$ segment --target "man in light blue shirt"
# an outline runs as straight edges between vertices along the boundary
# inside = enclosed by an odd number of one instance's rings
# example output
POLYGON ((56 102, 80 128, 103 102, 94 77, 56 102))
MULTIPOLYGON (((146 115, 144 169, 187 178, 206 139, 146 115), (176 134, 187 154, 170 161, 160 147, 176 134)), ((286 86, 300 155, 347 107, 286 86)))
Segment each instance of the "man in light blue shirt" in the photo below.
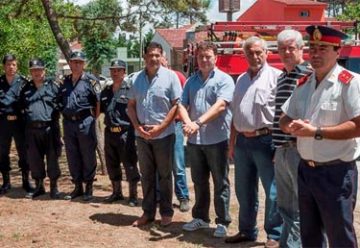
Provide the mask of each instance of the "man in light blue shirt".
POLYGON ((184 88, 181 105, 179 107, 180 114, 185 123, 183 128, 186 135, 188 135, 188 152, 192 179, 194 183, 195 193, 195 204, 192 210, 193 220, 183 226, 183 230, 190 231, 209 227, 210 217, 209 219, 210 192, 209 177, 211 172, 214 183, 214 199, 215 211, 217 216, 216 221, 217 227, 214 233, 215 237, 225 237, 227 232, 227 227, 231 221, 229 214, 230 186, 228 176, 229 167, 227 158, 228 142, 230 130, 231 114, 228 108, 229 104, 232 100, 234 88, 234 82, 230 76, 215 67, 216 55, 217 54, 216 45, 210 42, 201 42, 197 48, 197 59, 199 67, 199 71, 189 78, 184 88))
POLYGON ((136 131, 139 165, 142 176, 141 180, 142 184, 143 196, 142 208, 144 212, 142 216, 133 223, 133 226, 141 226, 153 221, 156 213, 156 172, 159 176, 160 205, 161 225, 164 226, 171 224, 174 212, 172 206, 172 168, 175 137, 174 133, 175 129, 173 120, 177 111, 177 105, 182 92, 178 76, 172 71, 160 65, 163 50, 161 45, 155 42, 151 42, 147 47, 144 57, 146 65, 145 69, 141 71, 135 76, 134 81, 129 93, 128 110, 128 115, 136 131))

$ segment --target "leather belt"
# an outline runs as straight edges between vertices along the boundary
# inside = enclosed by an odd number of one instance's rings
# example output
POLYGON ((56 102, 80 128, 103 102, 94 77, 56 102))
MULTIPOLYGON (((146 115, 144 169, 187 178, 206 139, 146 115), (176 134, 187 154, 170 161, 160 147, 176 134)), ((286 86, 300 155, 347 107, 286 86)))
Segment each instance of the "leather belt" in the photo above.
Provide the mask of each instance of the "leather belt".
POLYGON ((67 114, 63 114, 63 115, 66 120, 75 121, 79 121, 84 119, 87 118, 87 117, 92 115, 92 111, 90 109, 86 109, 81 111, 80 111, 72 115, 67 114))
POLYGON ((281 148, 290 148, 297 147, 297 145, 296 141, 290 141, 286 142, 280 145, 281 148))
POLYGON ((123 131, 127 131, 128 129, 128 127, 126 126, 113 126, 111 127, 107 127, 110 132, 115 133, 119 133, 123 131))
POLYGON ((256 137, 261 136, 268 135, 272 133, 271 129, 270 129, 266 127, 264 128, 258 129, 253 131, 247 132, 241 132, 239 133, 248 138, 252 137, 256 137))
POLYGON ((1 115, 0 118, 4 120, 11 121, 13 121, 18 120, 18 116, 16 115, 8 115, 4 114, 6 115, 1 115))
POLYGON ((306 164, 311 167, 316 168, 314 167, 327 166, 335 165, 341 163, 342 163, 346 162, 339 159, 336 160, 334 160, 326 162, 319 162, 311 160, 303 160, 305 163, 306 164))
POLYGON ((27 126, 30 128, 44 128, 50 126, 51 122, 49 121, 35 121, 27 123, 27 126))

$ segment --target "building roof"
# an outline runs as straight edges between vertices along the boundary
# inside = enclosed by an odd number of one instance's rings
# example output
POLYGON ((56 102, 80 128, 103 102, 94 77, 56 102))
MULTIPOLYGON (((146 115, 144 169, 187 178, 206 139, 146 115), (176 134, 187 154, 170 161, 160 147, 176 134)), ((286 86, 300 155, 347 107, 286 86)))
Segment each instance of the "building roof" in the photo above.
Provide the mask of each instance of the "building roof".
POLYGON ((319 2, 311 0, 274 0, 272 1, 283 3, 287 5, 321 5, 319 6, 328 5, 325 3, 319 2))
POLYGON ((173 28, 167 29, 157 29, 155 30, 163 39, 167 41, 172 48, 182 48, 183 46, 183 41, 186 37, 186 32, 193 26, 191 25, 187 25, 177 29, 173 28))

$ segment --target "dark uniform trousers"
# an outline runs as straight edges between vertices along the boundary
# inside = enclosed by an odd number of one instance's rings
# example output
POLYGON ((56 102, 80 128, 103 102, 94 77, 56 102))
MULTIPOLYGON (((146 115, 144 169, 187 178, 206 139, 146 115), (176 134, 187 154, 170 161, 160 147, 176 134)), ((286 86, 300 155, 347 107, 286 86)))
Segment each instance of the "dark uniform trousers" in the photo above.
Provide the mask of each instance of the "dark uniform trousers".
POLYGON ((105 157, 108 174, 111 181, 120 181, 122 178, 122 172, 120 167, 120 163, 122 163, 125 169, 127 181, 132 182, 136 182, 140 180, 140 175, 137 166, 137 155, 136 151, 135 142, 134 130, 132 129, 128 131, 127 127, 118 132, 110 132, 109 128, 105 128, 105 157))
POLYGON ((27 155, 29 159, 28 162, 30 167, 32 178, 37 179, 44 179, 46 176, 46 172, 50 180, 57 180, 60 176, 61 172, 59 167, 58 158, 59 157, 56 136, 56 132, 50 124, 46 125, 40 125, 36 126, 31 124, 41 124, 40 122, 38 123, 29 123, 26 128, 26 133, 27 155), (45 170, 44 156, 46 156, 47 168, 45 172, 45 170))
POLYGON ((11 169, 9 156, 12 137, 14 137, 15 144, 19 159, 18 162, 19 168, 23 171, 29 171, 29 166, 26 160, 26 154, 25 135, 24 131, 25 125, 22 120, 7 120, 7 116, 0 116, 0 125, 1 129, 0 134, 0 172, 9 172, 11 169))
POLYGON ((95 176, 96 170, 96 155, 95 151, 97 143, 95 129, 95 118, 92 116, 88 116, 81 120, 76 120, 74 121, 64 118, 63 124, 64 132, 65 149, 68 161, 70 173, 72 178, 75 183, 86 182, 92 182, 95 176))
POLYGON ((302 243, 303 247, 326 247, 324 232, 327 236, 329 247, 357 247, 356 235, 353 224, 353 211, 355 207, 355 196, 357 191, 356 187, 357 171, 355 161, 349 162, 344 162, 340 161, 335 164, 312 167, 308 165, 306 161, 301 160, 299 165, 298 174, 299 207, 300 211, 300 226, 302 243))
POLYGON ((173 191, 172 176, 172 172, 174 157, 174 149, 175 135, 172 134, 163 138, 150 140, 146 140, 140 137, 136 137, 137 144, 142 187, 143 195, 142 207, 144 212, 148 219, 154 219, 156 212, 156 176, 158 171, 159 179, 160 203, 160 216, 173 216, 174 212, 172 206, 172 197, 173 191))

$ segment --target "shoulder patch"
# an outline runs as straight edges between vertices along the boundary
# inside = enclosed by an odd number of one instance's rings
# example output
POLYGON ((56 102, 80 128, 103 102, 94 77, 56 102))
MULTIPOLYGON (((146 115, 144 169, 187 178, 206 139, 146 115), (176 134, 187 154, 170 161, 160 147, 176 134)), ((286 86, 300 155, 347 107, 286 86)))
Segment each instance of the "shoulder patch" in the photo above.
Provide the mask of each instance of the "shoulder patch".
POLYGON ((338 76, 338 79, 341 83, 345 84, 349 84, 350 82, 354 77, 354 75, 352 75, 349 71, 345 70, 344 70, 340 72, 338 76))
POLYGON ((297 87, 299 87, 305 84, 308 80, 311 74, 307 74, 309 75, 306 75, 302 77, 297 80, 297 87))

